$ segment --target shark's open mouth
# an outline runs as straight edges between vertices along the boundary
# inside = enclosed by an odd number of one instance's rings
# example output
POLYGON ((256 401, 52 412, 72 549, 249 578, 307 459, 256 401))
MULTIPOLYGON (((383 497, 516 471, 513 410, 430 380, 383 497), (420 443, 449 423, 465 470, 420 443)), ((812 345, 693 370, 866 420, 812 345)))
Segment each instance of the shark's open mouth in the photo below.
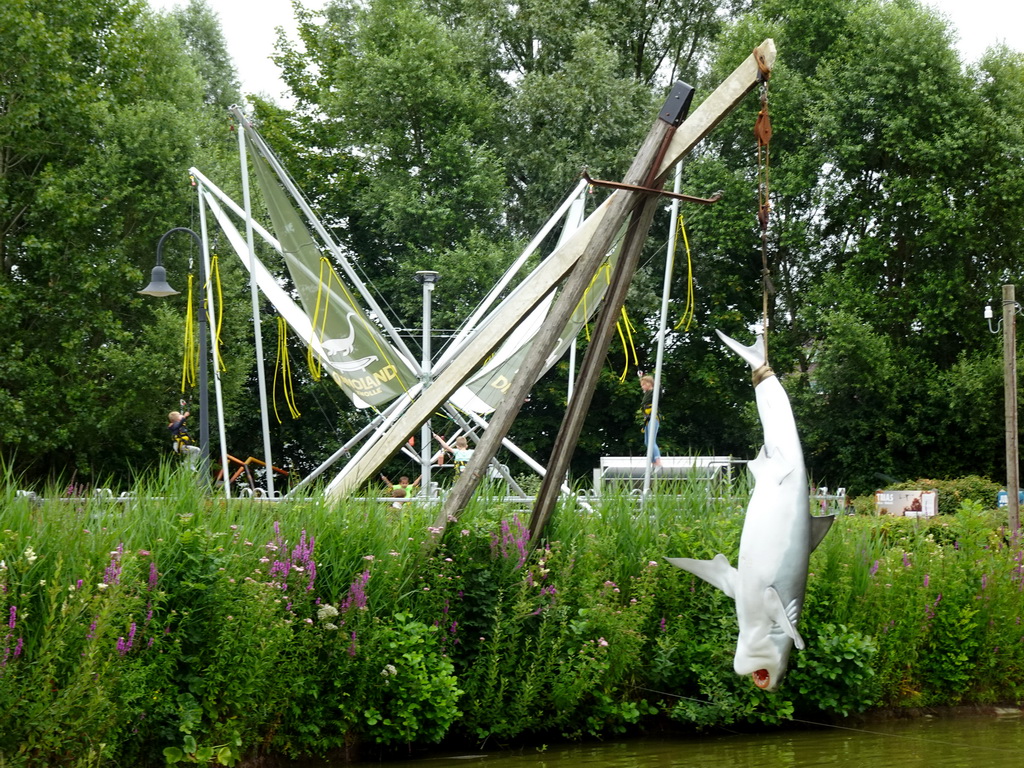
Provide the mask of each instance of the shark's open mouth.
POLYGON ((766 689, 771 683, 769 671, 765 669, 760 669, 752 673, 752 679, 756 686, 762 689, 766 689))

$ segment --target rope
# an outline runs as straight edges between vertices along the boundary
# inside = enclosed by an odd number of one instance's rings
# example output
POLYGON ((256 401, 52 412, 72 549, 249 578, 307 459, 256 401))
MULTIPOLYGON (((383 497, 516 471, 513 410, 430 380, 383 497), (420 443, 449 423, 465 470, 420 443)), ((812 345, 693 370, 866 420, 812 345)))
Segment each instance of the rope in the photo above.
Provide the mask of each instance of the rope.
POLYGON ((198 354, 195 329, 193 299, 193 277, 191 272, 188 277, 187 298, 184 336, 182 373, 181 382, 181 393, 186 393, 186 386, 195 387, 197 378, 198 354))
POLYGON ((769 93, 768 84, 771 72, 760 66, 759 78, 761 83, 760 94, 760 110, 755 121, 754 132, 757 144, 758 188, 758 217, 761 233, 762 277, 762 307, 765 365, 768 359, 768 348, 769 298, 775 294, 775 289, 772 283, 768 266, 768 225, 770 214, 770 142, 772 135, 772 129, 769 111, 769 93))
POLYGON ((274 414, 279 424, 283 422, 278 412, 277 403, 277 387, 278 373, 281 373, 283 396, 292 418, 295 419, 301 416, 296 404, 287 343, 287 326, 283 317, 278 316, 277 321, 278 336, 277 355, 277 360, 275 364, 273 387, 272 386, 274 414))
POLYGON ((324 279, 325 259, 321 257, 320 266, 320 272, 318 276, 318 287, 311 328, 312 337, 307 347, 307 365, 314 381, 320 381, 322 373, 322 362, 318 356, 313 353, 313 341, 322 342, 327 318, 327 310, 329 306, 330 294, 329 290, 323 301, 323 313, 322 320, 320 315, 321 305, 321 299, 324 294, 324 279), (318 332, 317 325, 319 320, 321 326, 318 332))
MULTIPOLYGON (((216 321, 214 324, 214 331, 212 335, 212 342, 216 347, 216 358, 218 362, 218 367, 221 373, 227 371, 223 356, 220 352, 221 344, 221 334, 223 318, 223 303, 222 286, 219 269, 219 256, 213 255, 211 259, 211 275, 207 281, 213 280, 216 288, 216 321)), ((206 295, 204 287, 204 296, 206 295)))
POLYGON ((611 265, 606 261, 601 266, 594 275, 577 307, 577 311, 582 310, 583 326, 587 342, 590 342, 590 324, 587 319, 589 315, 588 302, 592 291, 603 272, 606 282, 610 285, 611 265))
POLYGON ((628 375, 630 351, 632 352, 633 364, 635 367, 638 363, 638 359, 633 339, 633 332, 636 330, 629 319, 624 304, 621 309, 621 319, 616 324, 616 328, 623 345, 625 356, 623 371, 619 378, 619 383, 624 383, 628 375))
MULTIPOLYGON (((681 209, 678 216, 678 231, 681 232, 684 244, 687 262, 687 293, 686 304, 682 317, 673 329, 677 331, 682 326, 684 331, 688 331, 694 319, 695 307, 694 277, 691 251, 685 227, 684 217, 681 209)), ((671 257, 674 264, 675 253, 678 243, 678 235, 672 245, 672 252, 671 257)))

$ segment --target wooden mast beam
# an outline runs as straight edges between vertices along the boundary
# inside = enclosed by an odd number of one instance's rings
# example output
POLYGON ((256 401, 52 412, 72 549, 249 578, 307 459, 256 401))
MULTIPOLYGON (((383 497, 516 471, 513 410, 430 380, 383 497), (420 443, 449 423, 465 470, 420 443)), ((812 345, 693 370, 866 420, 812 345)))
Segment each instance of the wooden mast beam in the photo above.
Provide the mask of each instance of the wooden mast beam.
MULTIPOLYGON (((465 472, 450 494, 439 519, 440 528, 463 509, 541 371, 543 363, 583 294, 570 302, 566 290, 581 283, 588 285, 629 215, 647 194, 621 190, 614 193, 535 271, 493 313, 446 368, 364 456, 349 464, 327 489, 328 498, 337 498, 352 492, 375 472, 421 424, 425 422, 501 343, 518 323, 572 270, 555 306, 563 305, 558 315, 566 314, 564 321, 550 315, 545 328, 558 329, 545 334, 548 344, 533 343, 530 354, 515 377, 500 407, 496 410, 465 472), (541 361, 526 365, 530 358, 541 361)), ((624 182, 642 184, 651 177, 662 184, 669 170, 724 118, 758 82, 759 74, 765 67, 770 71, 775 59, 775 44, 768 38, 694 112, 674 134, 663 152, 662 141, 670 133, 668 124, 657 120, 624 182), (651 161, 656 161, 656 171, 651 174, 651 161)), ((634 235, 642 241, 650 225, 649 219, 641 234, 634 235)), ((646 214, 642 212, 636 222, 639 229, 646 214)))

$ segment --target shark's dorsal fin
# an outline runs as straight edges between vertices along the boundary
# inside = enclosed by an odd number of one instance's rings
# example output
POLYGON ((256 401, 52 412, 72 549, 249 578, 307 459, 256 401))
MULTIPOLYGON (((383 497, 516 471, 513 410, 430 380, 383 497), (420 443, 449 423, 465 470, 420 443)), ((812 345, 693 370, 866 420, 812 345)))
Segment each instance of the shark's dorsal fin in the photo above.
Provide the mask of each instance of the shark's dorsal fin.
POLYGON ((813 552, 816 549, 830 529, 836 515, 828 515, 826 516, 811 516, 811 523, 809 529, 809 552, 813 552))
POLYGON ((724 554, 719 553, 712 560, 699 560, 687 558, 665 558, 668 562, 676 567, 692 573, 712 585, 720 589, 729 597, 735 599, 735 580, 737 576, 737 570, 733 568, 724 554))
POLYGON ((756 480, 780 486, 786 478, 796 469, 796 465, 789 463, 781 450, 777 448, 774 456, 769 457, 766 447, 762 446, 755 458, 749 462, 748 467, 756 480))
POLYGON ((805 648, 805 643, 796 628, 797 611, 796 600, 792 601, 789 606, 785 606, 779 594, 774 587, 770 586, 765 589, 764 596, 767 614, 793 641, 796 648, 801 650, 805 648))

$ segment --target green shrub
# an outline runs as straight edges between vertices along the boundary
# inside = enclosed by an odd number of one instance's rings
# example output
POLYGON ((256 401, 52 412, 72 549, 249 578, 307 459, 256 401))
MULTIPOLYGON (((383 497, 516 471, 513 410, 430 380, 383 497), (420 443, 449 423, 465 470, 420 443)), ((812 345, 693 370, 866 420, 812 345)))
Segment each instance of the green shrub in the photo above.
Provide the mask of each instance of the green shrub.
POLYGON ((827 623, 809 627, 808 635, 815 638, 804 651, 796 654, 786 679, 786 689, 794 698, 798 709, 846 716, 863 712, 877 703, 878 688, 872 663, 878 650, 873 640, 858 630, 852 630, 844 626, 827 623))
POLYGON ((868 707, 1024 701, 1024 600, 1020 538, 1007 537, 999 515, 968 498, 956 514, 929 519, 841 515, 812 557, 801 628, 808 648, 794 652, 782 689, 769 695, 732 671, 737 632, 734 601, 696 577, 664 564, 665 556, 735 556, 749 489, 740 482, 712 497, 702 487, 682 485, 641 505, 625 497, 610 497, 591 511, 567 502, 557 509, 539 549, 529 548, 522 515, 485 499, 470 504, 432 553, 422 551, 436 510, 410 503, 397 516, 368 503, 213 501, 200 496, 191 475, 157 475, 127 501, 62 496, 31 500, 0 489, 0 765, 165 765, 168 761, 229 764, 274 757, 325 759, 364 742, 392 751, 464 736, 489 744, 527 738, 603 736, 643 727, 656 710, 688 728, 782 724, 801 711, 851 714, 868 707))
POLYGON ((366 701, 362 704, 366 735, 381 744, 435 743, 441 741, 452 724, 461 713, 457 705, 462 692, 458 687, 452 662, 441 653, 437 627, 430 627, 399 612, 382 627, 380 635, 375 639, 373 652, 363 659, 363 663, 379 672, 378 685, 372 687, 366 701))

